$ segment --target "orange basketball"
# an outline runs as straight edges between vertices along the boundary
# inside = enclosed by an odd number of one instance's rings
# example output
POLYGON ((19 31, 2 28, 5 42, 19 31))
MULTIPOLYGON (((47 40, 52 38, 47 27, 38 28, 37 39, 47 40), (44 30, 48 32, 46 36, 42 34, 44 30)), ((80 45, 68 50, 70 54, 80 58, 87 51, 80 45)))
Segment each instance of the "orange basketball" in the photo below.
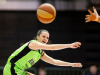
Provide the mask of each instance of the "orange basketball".
POLYGON ((39 21, 45 24, 51 23, 55 18, 56 16, 56 11, 53 5, 52 5, 48 3, 43 3, 45 4, 40 5, 38 9, 37 10, 37 17, 39 21))

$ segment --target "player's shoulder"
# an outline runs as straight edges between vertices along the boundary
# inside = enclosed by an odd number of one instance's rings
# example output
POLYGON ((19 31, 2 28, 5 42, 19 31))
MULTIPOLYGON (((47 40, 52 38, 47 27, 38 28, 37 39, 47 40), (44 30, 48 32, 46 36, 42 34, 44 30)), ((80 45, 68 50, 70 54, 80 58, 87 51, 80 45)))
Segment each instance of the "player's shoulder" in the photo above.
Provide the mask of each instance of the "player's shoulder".
POLYGON ((31 40, 30 39, 29 44, 33 44, 37 42, 36 40, 31 40))
POLYGON ((35 40, 30 40, 30 42, 38 42, 35 40))

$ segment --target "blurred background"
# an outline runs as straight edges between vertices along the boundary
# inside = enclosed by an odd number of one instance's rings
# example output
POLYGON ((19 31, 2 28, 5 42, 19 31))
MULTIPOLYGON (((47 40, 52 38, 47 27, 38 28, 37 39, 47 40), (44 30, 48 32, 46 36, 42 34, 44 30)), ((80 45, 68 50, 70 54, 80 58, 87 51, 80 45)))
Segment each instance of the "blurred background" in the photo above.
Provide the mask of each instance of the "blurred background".
POLYGON ((72 43, 78 41, 82 43, 81 47, 77 49, 65 49, 57 51, 46 51, 47 54, 52 57, 56 59, 57 59, 69 62, 80 62, 84 65, 83 66, 82 68, 60 67, 58 67, 44 62, 40 60, 39 61, 39 62, 34 65, 29 71, 38 75, 38 69, 41 65, 43 68, 41 69, 45 68, 45 72, 47 69, 47 73, 41 74, 44 75, 87 75, 85 74, 89 73, 89 67, 93 65, 96 65, 99 73, 100 71, 100 23, 95 22, 85 23, 85 15, 90 13, 86 10, 91 9, 92 11, 92 8, 94 5, 100 15, 100 0, 0 0, 0 75, 2 75, 2 70, 6 63, 8 58, 11 54, 13 52, 18 48, 19 48, 22 43, 25 43, 29 41, 35 37, 38 30, 41 29, 46 29, 49 31, 50 35, 50 39, 52 42, 52 44, 65 44, 72 43), (52 23, 48 24, 44 24, 40 22, 37 18, 36 13, 37 8, 44 3, 49 3, 53 5, 56 9, 57 14, 55 19, 52 23))

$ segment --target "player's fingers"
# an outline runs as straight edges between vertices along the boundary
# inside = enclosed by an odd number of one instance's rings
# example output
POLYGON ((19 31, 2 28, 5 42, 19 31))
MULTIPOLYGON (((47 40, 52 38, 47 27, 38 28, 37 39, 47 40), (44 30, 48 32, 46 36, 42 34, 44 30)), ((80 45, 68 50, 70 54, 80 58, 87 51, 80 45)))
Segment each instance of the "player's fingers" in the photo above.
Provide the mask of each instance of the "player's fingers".
POLYGON ((98 14, 96 8, 93 6, 94 13, 97 14, 98 14))
POLYGON ((82 44, 78 44, 78 47, 82 46, 80 45, 82 44))
POLYGON ((79 47, 82 45, 78 44, 78 48, 79 47))
POLYGON ((73 49, 76 49, 78 47, 74 46, 73 45, 73 49))
POLYGON ((92 15, 93 15, 92 11, 90 10, 87 11, 92 15))
POLYGON ((86 17, 91 17, 91 15, 86 15, 86 17))
POLYGON ((80 42, 76 42, 76 43, 79 47, 81 44, 80 42))
POLYGON ((78 44, 79 45, 81 45, 80 41, 78 44))
POLYGON ((91 21, 89 20, 84 21, 87 23, 91 21))
POLYGON ((79 42, 74 42, 77 44, 82 44, 79 42))
POLYGON ((85 17, 85 20, 89 20, 90 18, 91 17, 87 17, 86 19, 85 17))
POLYGON ((82 67, 82 64, 79 64, 79 67, 82 67))
POLYGON ((79 47, 80 47, 81 44, 78 43, 74 46, 79 47))
POLYGON ((75 45, 74 48, 76 48, 81 47, 79 45, 75 45))
POLYGON ((81 46, 77 46, 77 48, 79 47, 81 46))

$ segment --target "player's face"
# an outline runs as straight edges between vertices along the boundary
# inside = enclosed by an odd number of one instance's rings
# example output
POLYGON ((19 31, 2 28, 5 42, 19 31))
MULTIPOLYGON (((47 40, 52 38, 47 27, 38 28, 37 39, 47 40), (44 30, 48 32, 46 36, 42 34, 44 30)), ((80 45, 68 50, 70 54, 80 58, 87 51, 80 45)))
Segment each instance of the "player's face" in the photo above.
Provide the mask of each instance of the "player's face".
POLYGON ((41 32, 40 36, 37 36, 39 42, 40 42, 44 44, 46 44, 48 42, 49 38, 49 33, 47 32, 43 32, 45 31, 41 32))

